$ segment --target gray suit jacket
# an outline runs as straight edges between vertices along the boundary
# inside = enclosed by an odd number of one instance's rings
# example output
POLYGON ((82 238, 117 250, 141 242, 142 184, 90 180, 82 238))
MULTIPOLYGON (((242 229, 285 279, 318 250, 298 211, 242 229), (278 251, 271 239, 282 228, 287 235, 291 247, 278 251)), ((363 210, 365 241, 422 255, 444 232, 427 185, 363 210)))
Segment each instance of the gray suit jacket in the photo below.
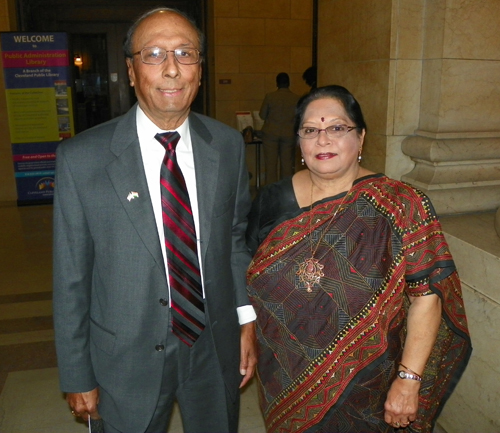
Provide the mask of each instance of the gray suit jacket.
MULTIPOLYGON (((60 145, 57 152, 56 184, 54 206, 54 320, 61 389, 66 392, 83 392, 101 386, 100 412, 121 431, 139 431, 144 430, 154 410, 159 393, 164 357, 155 347, 165 343, 170 316, 159 302, 160 298, 168 298, 164 264, 142 161, 136 129, 135 107, 123 116, 84 132, 60 145), (138 197, 128 201, 129 192, 138 192, 138 197)), ((204 332, 212 332, 222 373, 229 390, 236 399, 241 378, 239 371, 239 328, 236 307, 249 304, 246 292, 245 273, 251 258, 244 241, 246 218, 250 205, 247 171, 242 137, 238 132, 210 118, 192 113, 190 120, 199 204, 201 249, 207 305, 208 327, 204 332)))

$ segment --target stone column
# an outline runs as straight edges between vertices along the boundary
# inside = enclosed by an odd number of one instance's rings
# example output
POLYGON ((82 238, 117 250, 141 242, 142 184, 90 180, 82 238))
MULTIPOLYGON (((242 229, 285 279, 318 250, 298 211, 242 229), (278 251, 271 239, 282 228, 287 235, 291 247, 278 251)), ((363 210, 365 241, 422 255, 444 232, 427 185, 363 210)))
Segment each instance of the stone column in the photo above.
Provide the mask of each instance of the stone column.
POLYGON ((500 207, 500 41, 497 31, 500 21, 500 2, 493 0, 475 1, 434 0, 426 3, 424 22, 425 31, 423 45, 421 97, 418 129, 403 141, 402 149, 415 163, 414 169, 401 178, 428 193, 439 214, 450 214, 494 210, 500 207))

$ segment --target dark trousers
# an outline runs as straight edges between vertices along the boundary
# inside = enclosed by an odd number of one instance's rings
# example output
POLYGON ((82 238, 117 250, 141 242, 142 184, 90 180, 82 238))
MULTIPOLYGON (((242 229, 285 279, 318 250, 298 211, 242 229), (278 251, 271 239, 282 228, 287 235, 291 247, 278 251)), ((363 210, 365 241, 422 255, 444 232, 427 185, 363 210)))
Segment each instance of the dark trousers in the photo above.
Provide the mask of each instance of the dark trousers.
MULTIPOLYGON (((160 396, 152 419, 145 433, 165 433, 171 417, 174 401, 178 402, 182 419, 184 433, 236 433, 238 429, 239 405, 239 396, 237 401, 232 400, 226 389, 217 359, 214 345, 210 331, 206 329, 190 349, 170 332, 165 349, 165 361, 160 396)), ((136 433, 138 432, 120 432, 105 423, 105 433, 136 433)))
POLYGON ((278 180, 292 175, 294 170, 296 141, 295 137, 282 137, 263 133, 263 146, 266 177, 265 175, 266 184, 274 183, 278 180), (279 163, 279 170, 280 172, 278 177, 278 161, 279 163))

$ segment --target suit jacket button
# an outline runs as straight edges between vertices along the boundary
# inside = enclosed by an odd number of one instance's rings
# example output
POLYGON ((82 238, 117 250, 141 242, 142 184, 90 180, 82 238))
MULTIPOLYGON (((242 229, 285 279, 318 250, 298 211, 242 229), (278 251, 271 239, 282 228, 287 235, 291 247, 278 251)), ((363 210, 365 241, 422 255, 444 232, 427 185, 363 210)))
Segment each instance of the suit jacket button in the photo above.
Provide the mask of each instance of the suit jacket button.
POLYGON ((156 345, 155 348, 158 352, 159 350, 159 352, 164 350, 164 345, 156 345))
POLYGON ((159 303, 163 306, 168 306, 168 300, 161 298, 159 301, 159 303))

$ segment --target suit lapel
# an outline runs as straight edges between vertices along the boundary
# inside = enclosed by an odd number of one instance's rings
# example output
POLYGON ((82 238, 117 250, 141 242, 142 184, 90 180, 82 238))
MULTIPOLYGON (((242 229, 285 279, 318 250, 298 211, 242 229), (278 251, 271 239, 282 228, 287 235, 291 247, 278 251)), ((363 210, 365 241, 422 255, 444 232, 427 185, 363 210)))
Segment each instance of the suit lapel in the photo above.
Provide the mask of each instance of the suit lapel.
POLYGON ((196 176, 197 192, 200 226, 201 251, 203 260, 204 260, 210 236, 212 216, 216 195, 220 158, 220 154, 213 140, 213 136, 200 119, 192 112, 189 118, 191 139, 192 143, 196 176))
POLYGON ((144 169, 136 128, 136 109, 131 109, 118 123, 117 127, 109 149, 116 155, 116 159, 106 167, 107 172, 116 193, 131 222, 147 248, 159 266, 164 270, 164 263, 161 250, 150 196, 144 169))

